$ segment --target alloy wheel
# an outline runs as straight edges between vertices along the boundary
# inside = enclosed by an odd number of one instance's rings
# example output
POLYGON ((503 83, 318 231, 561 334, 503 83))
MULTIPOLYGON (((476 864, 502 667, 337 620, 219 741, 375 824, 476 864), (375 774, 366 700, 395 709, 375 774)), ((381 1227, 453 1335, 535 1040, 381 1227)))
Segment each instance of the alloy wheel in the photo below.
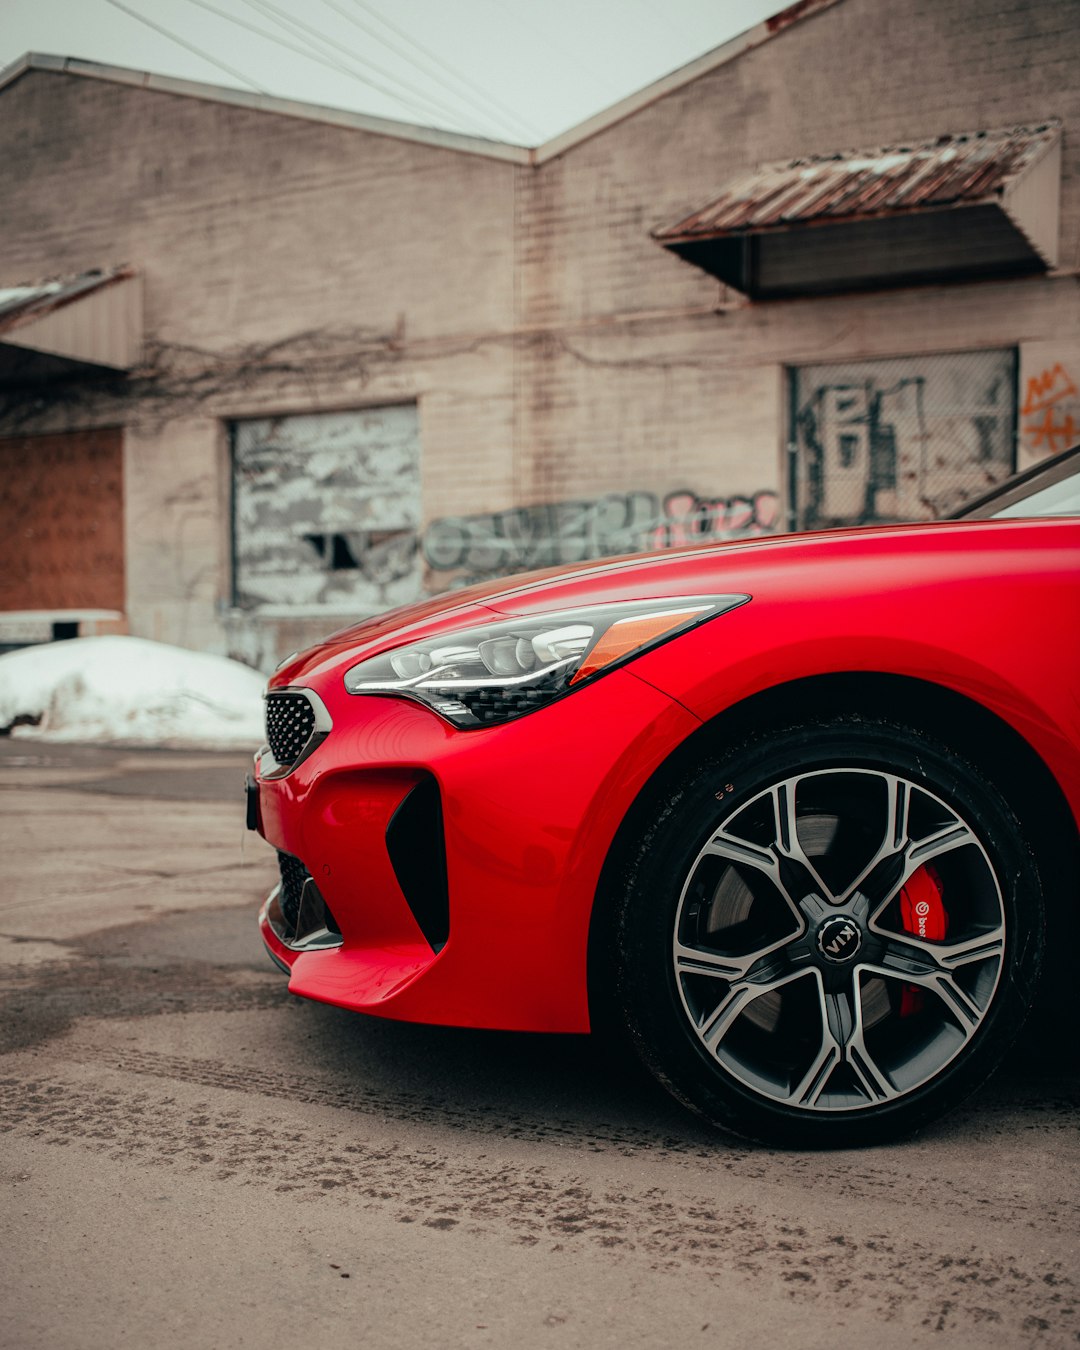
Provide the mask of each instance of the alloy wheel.
POLYGON ((783 777, 758 791, 714 828, 687 871, 676 910, 671 959, 682 1010, 702 1050, 741 1090, 800 1113, 856 1112, 897 1101, 930 1082, 973 1041, 991 1008, 1004 964, 1007 935, 1001 886, 986 848, 968 819, 931 790, 898 772, 839 766, 783 777))

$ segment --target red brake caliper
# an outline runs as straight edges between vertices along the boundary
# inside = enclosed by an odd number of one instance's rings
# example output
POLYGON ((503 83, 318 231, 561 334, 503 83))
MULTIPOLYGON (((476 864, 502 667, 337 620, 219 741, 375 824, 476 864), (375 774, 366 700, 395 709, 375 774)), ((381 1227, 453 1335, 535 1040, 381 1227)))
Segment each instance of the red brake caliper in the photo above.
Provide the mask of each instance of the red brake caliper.
MULTIPOLYGON (((937 870, 929 863, 919 868, 910 878, 900 893, 901 918, 905 930, 920 938, 935 941, 943 940, 946 934, 948 919, 942 900, 942 883, 937 870)), ((909 1016, 919 1011, 924 1004, 924 992, 919 986, 904 984, 901 991, 900 1016, 909 1016)))

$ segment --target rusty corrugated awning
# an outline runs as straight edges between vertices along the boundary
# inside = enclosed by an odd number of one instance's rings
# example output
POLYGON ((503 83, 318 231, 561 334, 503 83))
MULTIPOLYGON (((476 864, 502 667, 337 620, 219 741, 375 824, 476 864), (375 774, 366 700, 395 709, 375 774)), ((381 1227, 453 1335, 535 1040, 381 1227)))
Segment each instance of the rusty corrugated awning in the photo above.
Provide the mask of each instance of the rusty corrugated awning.
POLYGON ((944 135, 921 144, 805 158, 763 166, 736 178, 708 205, 653 235, 664 247, 755 299, 1048 270, 1057 264, 1061 130, 1057 120, 1032 127, 944 135))
POLYGON ((133 367, 140 358, 143 333, 141 278, 128 266, 105 271, 97 270, 62 279, 0 289, 0 379, 7 381, 26 379, 44 379, 91 370, 127 371, 133 367))

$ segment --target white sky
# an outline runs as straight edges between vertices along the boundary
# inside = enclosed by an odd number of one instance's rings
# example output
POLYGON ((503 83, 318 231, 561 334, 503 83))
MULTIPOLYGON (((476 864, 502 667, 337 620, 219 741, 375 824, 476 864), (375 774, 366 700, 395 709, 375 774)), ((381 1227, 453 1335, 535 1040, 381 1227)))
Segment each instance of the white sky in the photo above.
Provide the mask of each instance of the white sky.
POLYGON ((546 140, 728 40, 785 6, 783 0, 0 0, 0 67, 29 51, 74 57, 286 97, 527 144, 546 140))

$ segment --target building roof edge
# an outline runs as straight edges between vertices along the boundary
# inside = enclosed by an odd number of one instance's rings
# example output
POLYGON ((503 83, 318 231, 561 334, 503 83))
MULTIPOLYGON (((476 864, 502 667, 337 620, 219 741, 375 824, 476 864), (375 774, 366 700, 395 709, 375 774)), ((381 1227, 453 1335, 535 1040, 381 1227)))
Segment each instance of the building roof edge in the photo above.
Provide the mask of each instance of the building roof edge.
POLYGON ((797 0, 793 4, 580 123, 533 148, 295 100, 75 58, 30 52, 0 70, 0 92, 31 70, 44 70, 106 81, 331 125, 516 164, 538 166, 563 154, 655 102, 719 68, 843 0, 797 0))
POLYGON ((30 52, 0 71, 0 92, 33 69, 88 78, 315 122, 428 145, 434 147, 519 164, 528 164, 532 158, 527 148, 437 128, 432 128, 306 102, 69 57, 30 52))
POLYGON ((614 104, 539 146, 533 152, 533 162, 539 165, 564 153, 655 102, 736 59, 740 56, 788 30, 796 24, 842 2, 842 0, 798 0, 791 5, 614 104))

